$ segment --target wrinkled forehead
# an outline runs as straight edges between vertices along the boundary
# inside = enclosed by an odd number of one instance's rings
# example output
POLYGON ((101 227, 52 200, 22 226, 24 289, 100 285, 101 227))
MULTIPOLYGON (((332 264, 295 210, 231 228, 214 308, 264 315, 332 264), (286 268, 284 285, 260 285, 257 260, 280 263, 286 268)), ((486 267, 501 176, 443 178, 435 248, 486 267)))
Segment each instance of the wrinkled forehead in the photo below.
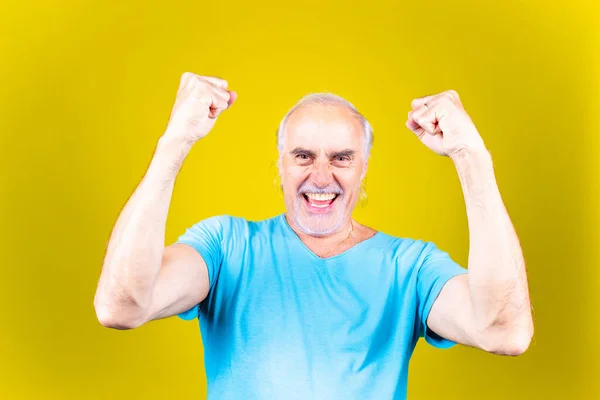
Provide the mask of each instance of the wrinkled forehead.
POLYGON ((340 105, 322 104, 311 104, 300 107, 289 116, 283 132, 284 146, 284 153, 299 147, 319 151, 327 151, 339 149, 354 149, 358 152, 362 152, 364 136, 363 127, 359 118, 351 113, 346 107, 340 105))

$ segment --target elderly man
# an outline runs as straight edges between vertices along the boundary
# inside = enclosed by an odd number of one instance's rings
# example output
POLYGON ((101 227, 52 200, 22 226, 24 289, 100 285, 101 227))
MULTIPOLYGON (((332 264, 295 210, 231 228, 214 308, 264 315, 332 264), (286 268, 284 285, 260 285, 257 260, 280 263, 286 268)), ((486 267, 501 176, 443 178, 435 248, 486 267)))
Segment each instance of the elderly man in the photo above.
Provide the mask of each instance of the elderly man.
POLYGON ((104 326, 129 330, 152 320, 178 315, 185 319, 199 319, 204 347, 209 399, 405 399, 409 359, 420 336, 435 347, 449 347, 458 342, 496 354, 519 355, 529 347, 533 329, 525 265, 518 240, 496 184, 491 156, 454 91, 413 100, 406 124, 429 149, 453 160, 463 189, 471 238, 468 272, 430 242, 393 237, 357 222, 351 217, 366 170, 373 137, 369 122, 348 102, 332 94, 306 96, 284 118, 278 130, 279 165, 286 208, 286 213, 257 223, 228 216, 210 217, 187 230, 176 243, 164 248, 165 223, 176 176, 192 145, 209 133, 220 113, 232 105, 237 96, 222 79, 184 73, 167 129, 158 144, 148 171, 119 217, 111 237, 95 299, 97 317, 104 326))

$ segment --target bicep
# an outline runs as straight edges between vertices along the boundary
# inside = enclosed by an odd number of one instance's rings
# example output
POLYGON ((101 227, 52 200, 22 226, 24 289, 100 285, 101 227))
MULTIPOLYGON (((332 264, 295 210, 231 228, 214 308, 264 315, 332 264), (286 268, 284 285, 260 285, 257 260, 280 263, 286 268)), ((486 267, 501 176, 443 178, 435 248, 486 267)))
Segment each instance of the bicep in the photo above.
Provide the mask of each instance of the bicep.
POLYGON ((165 248, 161 267, 154 287, 154 291, 149 313, 149 321, 173 316, 188 310, 196 305, 206 298, 209 290, 209 282, 207 265, 200 254, 191 246, 180 243, 176 243, 165 248))
POLYGON ((480 348, 477 343, 476 336, 474 329, 474 317, 469 288, 468 274, 462 274, 449 279, 444 285, 432 306, 427 319, 427 327, 436 334, 448 340, 468 346, 480 348))

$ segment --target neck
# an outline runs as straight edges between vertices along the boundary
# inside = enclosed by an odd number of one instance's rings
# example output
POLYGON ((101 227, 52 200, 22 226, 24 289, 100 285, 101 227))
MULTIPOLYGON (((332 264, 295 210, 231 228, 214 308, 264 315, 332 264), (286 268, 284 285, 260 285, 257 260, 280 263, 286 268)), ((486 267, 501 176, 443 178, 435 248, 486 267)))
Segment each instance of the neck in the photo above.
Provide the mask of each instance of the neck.
POLYGON ((341 228, 329 235, 325 236, 313 236, 302 232, 285 213, 285 217, 288 224, 302 242, 317 256, 323 258, 328 258, 342 253, 364 240, 368 239, 378 232, 356 222, 350 217, 347 218, 341 228))
POLYGON ((356 224, 351 217, 347 218, 338 230, 326 236, 314 236, 303 232, 288 215, 288 213, 285 213, 285 218, 292 229, 303 242, 308 245, 311 244, 327 246, 327 245, 334 244, 347 238, 352 229, 356 224))

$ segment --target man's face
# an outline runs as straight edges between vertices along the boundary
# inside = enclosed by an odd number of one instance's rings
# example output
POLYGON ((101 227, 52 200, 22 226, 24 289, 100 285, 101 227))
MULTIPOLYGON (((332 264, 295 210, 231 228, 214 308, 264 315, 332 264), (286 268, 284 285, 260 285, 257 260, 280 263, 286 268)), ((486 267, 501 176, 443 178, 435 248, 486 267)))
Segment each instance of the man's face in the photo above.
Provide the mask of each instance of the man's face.
POLYGON ((339 230, 350 217, 360 191, 360 185, 366 171, 364 148, 364 131, 360 120, 342 106, 332 105, 311 104, 300 107, 287 120, 283 134, 283 146, 280 168, 284 197, 288 217, 303 233, 315 236, 326 236, 339 230))

